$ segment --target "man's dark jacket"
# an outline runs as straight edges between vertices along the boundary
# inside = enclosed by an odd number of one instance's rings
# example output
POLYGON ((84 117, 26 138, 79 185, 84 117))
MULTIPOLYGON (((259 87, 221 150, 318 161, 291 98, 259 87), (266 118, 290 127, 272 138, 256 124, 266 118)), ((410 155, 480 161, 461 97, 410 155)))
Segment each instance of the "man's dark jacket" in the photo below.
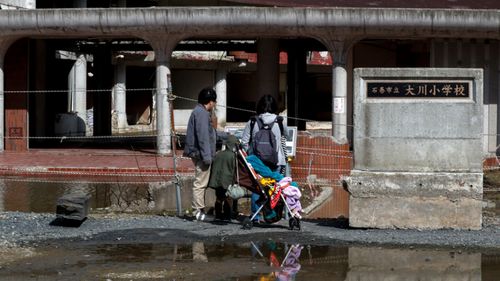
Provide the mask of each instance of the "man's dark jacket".
POLYGON ((217 133, 211 124, 211 116, 209 111, 207 111, 203 105, 199 104, 193 110, 189 119, 186 134, 185 147, 183 155, 193 159, 202 160, 206 165, 210 165, 216 152, 216 143, 217 133))

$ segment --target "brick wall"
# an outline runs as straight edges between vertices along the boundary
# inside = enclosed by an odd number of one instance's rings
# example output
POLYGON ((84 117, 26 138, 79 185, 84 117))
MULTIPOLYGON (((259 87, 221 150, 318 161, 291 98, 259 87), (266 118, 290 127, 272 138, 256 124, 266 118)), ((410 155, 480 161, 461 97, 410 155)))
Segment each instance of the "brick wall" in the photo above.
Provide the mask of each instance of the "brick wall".
POLYGON ((313 174, 319 179, 327 180, 331 185, 339 185, 338 180, 341 175, 349 175, 351 168, 352 153, 349 150, 349 144, 338 145, 334 142, 332 137, 328 136, 320 135, 315 136, 306 132, 300 132, 297 139, 296 156, 292 162, 292 174, 295 180, 301 181, 305 181, 308 175, 313 174))
POLYGON ((496 169, 500 167, 500 164, 499 159, 498 159, 495 157, 488 157, 483 160, 483 169, 487 170, 490 169, 496 169))
POLYGON ((334 142, 333 137, 326 135, 316 135, 306 132, 299 132, 297 140, 296 156, 291 165, 291 172, 293 179, 303 185, 307 185, 307 177, 314 174, 316 179, 312 184, 317 188, 331 188, 331 196, 326 200, 317 208, 308 215, 309 218, 329 218, 348 217, 348 208, 349 194, 343 189, 339 180, 343 175, 349 175, 351 170, 352 155, 348 144, 340 145, 334 142))
MULTIPOLYGON (((10 151, 26 151, 28 148, 27 135, 28 137, 27 102, 27 93, 12 93, 6 92, 5 97, 5 150, 10 151)), ((5 91, 24 91, 28 89, 28 45, 29 43, 27 39, 22 39, 14 43, 8 50, 5 56, 5 91)))

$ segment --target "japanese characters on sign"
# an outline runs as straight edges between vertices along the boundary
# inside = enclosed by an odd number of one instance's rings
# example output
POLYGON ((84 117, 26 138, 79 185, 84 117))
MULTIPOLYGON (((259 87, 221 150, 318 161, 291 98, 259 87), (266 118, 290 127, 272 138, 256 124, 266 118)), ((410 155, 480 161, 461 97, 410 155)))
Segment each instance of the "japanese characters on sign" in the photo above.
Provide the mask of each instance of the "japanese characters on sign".
POLYGON ((470 81, 420 81, 385 81, 367 82, 367 97, 370 98, 469 98, 471 93, 471 85, 470 81))

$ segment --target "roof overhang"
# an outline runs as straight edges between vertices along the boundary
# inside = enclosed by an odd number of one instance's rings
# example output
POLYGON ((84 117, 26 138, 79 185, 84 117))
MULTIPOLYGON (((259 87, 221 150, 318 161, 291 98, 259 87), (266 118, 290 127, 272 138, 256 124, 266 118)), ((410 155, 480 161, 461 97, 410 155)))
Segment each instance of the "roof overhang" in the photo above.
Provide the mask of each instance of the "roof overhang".
POLYGON ((172 7, 168 8, 133 8, 79 9, 0 10, 0 36, 20 37, 107 38, 124 38, 136 37, 149 40, 158 36, 165 37, 172 36, 180 40, 188 38, 229 38, 238 39, 272 37, 279 38, 304 37, 320 39, 329 38, 420 38, 424 37, 483 38, 498 39, 500 32, 500 10, 460 10, 438 9, 388 9, 366 8, 275 8, 241 7, 172 7))
POLYGON ((371 0, 229 0, 232 2, 253 5, 267 6, 284 7, 355 7, 388 8, 435 8, 458 9, 500 9, 500 1, 484 0, 414 0, 410 1, 406 0, 379 0, 375 1, 371 0))

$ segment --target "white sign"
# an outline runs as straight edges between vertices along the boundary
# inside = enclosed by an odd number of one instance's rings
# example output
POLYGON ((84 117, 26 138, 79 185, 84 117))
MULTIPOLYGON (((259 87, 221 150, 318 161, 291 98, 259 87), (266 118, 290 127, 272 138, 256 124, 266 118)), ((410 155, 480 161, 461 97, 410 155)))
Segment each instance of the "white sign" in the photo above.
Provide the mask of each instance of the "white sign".
POLYGON ((289 156, 293 156, 294 157, 296 153, 297 133, 297 129, 299 129, 295 126, 289 126, 287 135, 286 144, 287 155, 289 156))
POLYGON ((337 113, 342 114, 340 113, 345 113, 344 100, 344 98, 334 98, 333 104, 334 108, 334 113, 337 113))

